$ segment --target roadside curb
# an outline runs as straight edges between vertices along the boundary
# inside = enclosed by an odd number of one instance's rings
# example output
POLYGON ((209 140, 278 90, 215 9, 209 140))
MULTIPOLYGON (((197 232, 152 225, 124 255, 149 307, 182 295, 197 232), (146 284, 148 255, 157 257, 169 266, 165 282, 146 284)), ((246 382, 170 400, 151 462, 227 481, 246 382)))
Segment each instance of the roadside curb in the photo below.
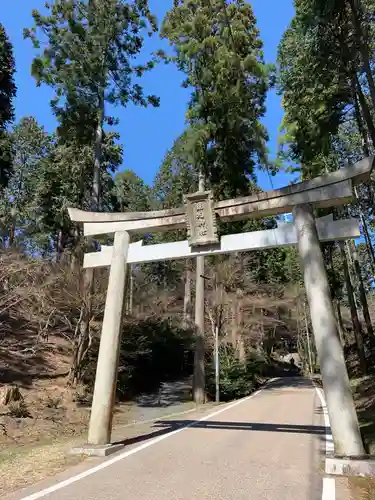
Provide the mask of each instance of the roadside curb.
POLYGON ((316 391, 320 401, 323 413, 324 420, 324 424, 326 429, 325 434, 325 442, 324 465, 324 471, 326 475, 323 478, 322 496, 322 500, 336 500, 336 481, 334 477, 328 475, 327 468, 327 458, 334 453, 334 445, 333 438, 331 433, 330 422, 326 403, 324 394, 323 389, 318 387, 315 381, 310 376, 310 379, 316 391))
POLYGON ((332 456, 334 457, 326 457, 326 473, 331 475, 342 476, 349 477, 347 476, 358 477, 375 477, 375 458, 363 457, 355 458, 353 457, 349 458, 345 457, 341 458, 332 456))

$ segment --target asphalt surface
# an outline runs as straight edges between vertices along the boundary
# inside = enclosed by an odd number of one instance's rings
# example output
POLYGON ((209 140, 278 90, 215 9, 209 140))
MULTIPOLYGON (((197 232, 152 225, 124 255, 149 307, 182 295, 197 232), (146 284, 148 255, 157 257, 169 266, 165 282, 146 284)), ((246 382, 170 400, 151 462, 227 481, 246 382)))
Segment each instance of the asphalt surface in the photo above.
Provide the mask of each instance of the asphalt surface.
MULTIPOLYGON (((11 496, 14 500, 42 498, 49 500, 222 500, 306 500, 316 500, 322 498, 322 483, 319 471, 322 458, 320 454, 325 435, 318 396, 310 381, 300 378, 284 378, 273 383, 252 397, 222 411, 222 407, 209 410, 204 414, 192 413, 170 420, 155 422, 152 431, 125 449, 134 452, 113 463, 113 456, 103 461, 91 461, 87 468, 108 463, 106 467, 58 490, 33 498, 24 493, 11 496), (173 431, 185 425, 191 426, 168 436, 173 431), (158 436, 160 441, 151 442, 158 436), (217 415, 207 416, 219 411, 217 415), (137 451, 141 444, 145 446, 137 451), (203 415, 205 420, 199 421, 203 415)), ((42 491, 34 486, 32 493, 42 491)), ((48 485, 54 487, 53 479, 48 485)))

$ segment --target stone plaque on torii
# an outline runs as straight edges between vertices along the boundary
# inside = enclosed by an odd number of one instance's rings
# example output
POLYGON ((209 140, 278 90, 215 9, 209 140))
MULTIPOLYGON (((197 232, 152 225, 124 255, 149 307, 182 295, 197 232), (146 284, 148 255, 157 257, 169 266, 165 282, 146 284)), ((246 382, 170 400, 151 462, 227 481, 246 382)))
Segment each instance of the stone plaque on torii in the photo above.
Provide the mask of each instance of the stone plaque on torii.
POLYGON ((188 242, 189 246, 204 246, 219 243, 217 232, 216 215, 214 209, 212 193, 211 191, 206 191, 185 195, 186 224, 188 236, 188 242))
POLYGON ((185 195, 185 205, 179 208, 149 212, 113 213, 85 212, 70 207, 69 214, 72 221, 84 223, 84 236, 90 236, 114 233, 114 246, 102 246, 100 252, 87 253, 84 257, 84 268, 110 266, 110 271, 100 344, 86 453, 105 454, 111 450, 110 442, 115 391, 117 376, 118 353, 121 337, 121 322, 125 289, 127 264, 148 262, 263 249, 297 244, 302 264, 306 291, 311 313, 312 324, 335 444, 343 455, 360 455, 364 452, 354 407, 351 401, 349 382, 339 338, 322 254, 319 241, 340 241, 360 237, 359 223, 354 219, 333 221, 333 215, 314 220, 313 208, 324 208, 350 203, 354 197, 353 186, 369 179, 375 162, 375 157, 369 157, 353 165, 323 176, 275 190, 229 200, 214 202, 210 191, 185 195), (216 220, 217 216, 221 221, 240 220, 280 214, 294 212, 294 224, 284 225, 274 229, 229 235, 218 238, 216 220), (142 241, 129 244, 129 232, 143 234, 168 231, 187 228, 189 240, 177 242, 143 246, 142 241), (335 390, 330 390, 332 378, 335 377, 335 390), (340 441, 342 435, 346 435, 345 443, 340 441), (347 404, 343 405, 343 396, 347 404))

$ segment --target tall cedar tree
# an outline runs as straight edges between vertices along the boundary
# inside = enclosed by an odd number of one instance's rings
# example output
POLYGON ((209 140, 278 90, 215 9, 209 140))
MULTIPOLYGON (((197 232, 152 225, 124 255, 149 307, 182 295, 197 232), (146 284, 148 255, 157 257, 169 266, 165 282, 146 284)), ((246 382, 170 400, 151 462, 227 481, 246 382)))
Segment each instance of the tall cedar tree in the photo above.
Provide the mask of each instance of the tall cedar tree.
POLYGON ((16 86, 14 80, 15 68, 15 64, 12 47, 11 43, 2 24, 0 24, 0 188, 4 187, 7 185, 11 172, 12 164, 10 143, 7 128, 14 118, 14 112, 13 101, 16 95, 16 86))
POLYGON ((157 29, 155 18, 150 13, 147 0, 135 0, 131 2, 120 0, 58 0, 46 6, 50 15, 43 15, 37 11, 33 11, 35 27, 25 30, 24 36, 32 39, 35 48, 39 49, 43 39, 47 37, 47 47, 34 60, 32 71, 39 85, 43 82, 55 88, 56 96, 52 103, 53 108, 62 125, 61 133, 72 127, 80 127, 80 131, 88 118, 91 123, 92 138, 95 142, 92 208, 98 209, 100 205, 100 172, 102 156, 103 126, 105 121, 110 124, 116 121, 111 117, 107 117, 105 111, 105 103, 126 105, 130 102, 144 106, 149 104, 157 106, 159 102, 155 96, 145 96, 138 79, 147 70, 154 66, 152 61, 143 65, 132 64, 132 60, 138 55, 142 48, 144 31, 148 29, 149 36, 157 29), (37 36, 38 29, 43 34, 40 41, 37 36))
POLYGON ((265 100, 269 82, 270 68, 263 61, 262 44, 251 7, 248 3, 242 0, 235 0, 227 5, 225 1, 219 0, 204 1, 174 0, 174 6, 167 14, 162 26, 161 35, 169 40, 176 54, 172 59, 180 70, 187 75, 183 86, 193 89, 188 109, 187 120, 195 132, 194 153, 196 170, 204 170, 206 178, 214 189, 217 197, 232 196, 249 191, 249 178, 254 177, 254 167, 260 163, 265 164, 265 145, 267 134, 260 121, 265 111, 265 100))
MULTIPOLYGON (((39 227, 40 223, 40 206, 36 197, 41 180, 44 161, 49 161, 54 147, 54 139, 46 133, 43 127, 32 117, 26 117, 21 119, 19 123, 15 125, 10 133, 10 137, 12 149, 12 174, 4 191, 4 196, 0 198, 0 215, 2 222, 3 243, 11 248, 14 244, 30 247, 43 240, 44 246, 50 235, 41 235, 39 227)), ((37 250, 41 251, 41 247, 37 244, 37 250)), ((57 193, 51 193, 52 197, 57 193)))
MULTIPOLYGON (((359 160, 357 134, 363 142, 363 155, 367 156, 370 152, 369 136, 375 146, 375 130, 371 107, 375 102, 373 98, 372 50, 373 42, 370 38, 370 18, 367 0, 334 0, 327 2, 320 0, 295 0, 296 14, 280 45, 278 58, 280 67, 280 84, 285 112, 283 127, 286 133, 281 141, 281 146, 287 146, 286 157, 300 163, 301 178, 313 177, 344 166, 351 160, 359 160), (352 135, 348 149, 347 131, 356 131, 352 135)), ((346 287, 358 349, 359 358, 364 360, 362 333, 358 318, 346 253, 341 251, 342 263, 344 267, 346 287)), ((360 214, 369 248, 369 255, 373 253, 363 212, 363 200, 360 200, 360 206, 348 209, 352 215, 360 214)), ((368 310, 366 296, 362 292, 361 301, 364 312, 368 310)), ((360 287, 363 291, 362 278, 357 271, 360 287)))
MULTIPOLYGON (((38 84, 45 83, 55 89, 56 96, 51 104, 61 124, 59 132, 63 139, 70 141, 77 135, 93 144, 93 175, 92 192, 90 208, 97 211, 101 204, 100 188, 102 173, 104 123, 112 124, 115 120, 111 117, 106 116, 105 103, 126 105, 130 102, 145 106, 149 104, 158 106, 159 102, 155 96, 145 96, 138 80, 145 71, 153 67, 152 61, 143 65, 138 65, 132 62, 142 49, 145 29, 150 35, 157 30, 155 18, 151 15, 147 0, 135 0, 131 2, 120 0, 57 0, 45 6, 49 15, 43 15, 37 11, 33 11, 35 27, 25 30, 24 36, 32 40, 35 48, 39 49, 47 37, 47 46, 34 60, 32 70, 38 84), (42 39, 37 37, 39 31, 42 39)), ((93 272, 89 270, 84 273, 82 285, 83 302, 80 323, 76 329, 75 349, 71 377, 73 382, 79 381, 83 374, 83 365, 91 344, 90 326, 91 316, 91 306, 94 282, 93 272)), ((77 186, 82 180, 82 176, 77 175, 77 186)))
POLYGON ((322 2, 322 0, 295 0, 296 14, 290 26, 284 35, 279 48, 278 60, 280 69, 279 78, 279 88, 283 95, 283 104, 286 111, 283 126, 286 133, 281 141, 282 147, 287 146, 287 158, 301 162, 305 176, 318 175, 322 169, 337 168, 337 156, 340 152, 336 140, 340 125, 347 123, 350 114, 362 136, 364 154, 368 155, 370 149, 368 139, 369 135, 375 145, 375 128, 369 104, 372 100, 373 77, 366 61, 371 60, 373 41, 373 33, 370 29, 370 4, 373 0, 355 0, 322 2))

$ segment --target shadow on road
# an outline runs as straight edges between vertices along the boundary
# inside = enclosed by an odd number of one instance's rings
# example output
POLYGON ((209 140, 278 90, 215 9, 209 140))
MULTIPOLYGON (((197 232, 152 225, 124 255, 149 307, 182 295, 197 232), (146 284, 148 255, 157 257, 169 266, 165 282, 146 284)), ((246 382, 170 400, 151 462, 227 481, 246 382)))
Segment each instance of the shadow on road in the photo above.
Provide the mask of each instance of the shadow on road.
POLYGON ((219 429, 224 430, 233 430, 270 432, 287 433, 308 434, 325 436, 326 428, 322 426, 304 425, 274 424, 267 423, 239 422, 205 421, 193 420, 167 420, 165 421, 158 421, 154 423, 153 427, 158 429, 152 432, 128 439, 118 441, 114 444, 122 444, 126 446, 137 443, 166 434, 186 426, 199 429, 215 430, 219 429))
POLYGON ((163 427, 167 429, 174 429, 182 426, 181 424, 185 426, 187 425, 193 428, 214 429, 237 430, 259 431, 266 432, 297 433, 321 435, 325 433, 325 427, 320 426, 304 425, 276 424, 265 423, 239 422, 204 421, 187 420, 181 421, 174 420, 174 421, 169 420, 167 421, 163 421, 155 422, 155 427, 163 427))

